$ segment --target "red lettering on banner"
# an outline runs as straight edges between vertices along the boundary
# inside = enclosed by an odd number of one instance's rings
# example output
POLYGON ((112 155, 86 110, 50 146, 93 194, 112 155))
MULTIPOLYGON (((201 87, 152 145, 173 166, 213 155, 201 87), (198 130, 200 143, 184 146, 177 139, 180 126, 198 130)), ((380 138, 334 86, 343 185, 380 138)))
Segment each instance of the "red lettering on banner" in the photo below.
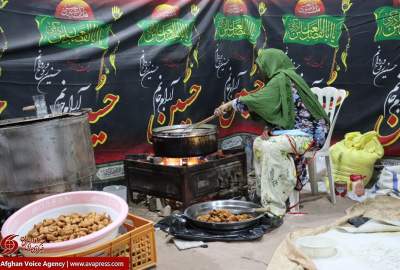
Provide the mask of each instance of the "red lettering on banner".
POLYGON ((378 138, 380 142, 384 147, 389 146, 395 143, 400 137, 400 128, 399 128, 395 131, 387 135, 383 135, 380 133, 381 127, 384 117, 383 115, 380 115, 375 125, 374 129, 378 134, 378 138))
POLYGON ((236 113, 237 112, 232 110, 229 116, 226 119, 224 116, 220 116, 219 119, 220 126, 223 128, 228 128, 232 125, 234 118, 236 114, 236 113))
MULTIPOLYGON (((254 85, 255 89, 253 90, 248 91, 245 89, 242 90, 234 96, 237 98, 238 98, 242 96, 246 96, 252 93, 254 93, 258 91, 264 87, 265 85, 262 81, 258 80, 257 79, 254 83, 254 85)), ((249 115, 249 113, 248 112, 244 112, 240 114, 246 119, 248 119, 249 115)))
POLYGON ((182 126, 183 125, 192 124, 192 120, 190 118, 186 118, 188 119, 181 121, 182 126))
POLYGON ((150 143, 151 145, 152 130, 154 119, 154 115, 153 113, 150 117, 148 124, 146 135, 148 143, 150 143))
POLYGON ((391 114, 388 119, 387 122, 390 127, 393 128, 396 126, 397 126, 398 122, 399 122, 399 118, 396 115, 392 114, 391 114))
POLYGON ((165 123, 166 117, 164 113, 163 112, 159 112, 157 119, 157 122, 161 125, 163 125, 165 123))
POLYGON ((199 85, 194 85, 190 88, 189 93, 192 94, 189 98, 183 101, 180 99, 178 99, 176 103, 170 107, 170 118, 169 125, 173 125, 174 121, 174 117, 176 112, 178 111, 180 112, 184 112, 198 97, 201 91, 202 87, 199 85))
POLYGON ((95 147, 99 144, 103 144, 107 141, 108 135, 103 131, 102 131, 98 134, 92 134, 91 139, 92 139, 92 143, 93 147, 95 147))
MULTIPOLYGON (((259 80, 254 81, 254 85, 255 89, 249 91, 245 89, 243 89, 238 93, 236 93, 235 97, 237 98, 242 96, 246 96, 252 93, 254 93, 262 89, 265 85, 265 83, 259 80)), ((230 115, 228 117, 220 116, 219 119, 220 126, 223 128, 228 128, 232 125, 236 112, 234 111, 232 111, 230 115)), ((242 117, 246 119, 249 117, 249 113, 247 112, 243 112, 245 113, 241 113, 242 117)))
MULTIPOLYGON (((168 126, 169 125, 173 125, 174 123, 175 117, 175 113, 178 112, 184 112, 198 97, 201 91, 202 87, 199 85, 192 85, 189 91, 191 95, 190 97, 183 101, 180 99, 177 100, 175 104, 171 105, 170 110, 170 118, 168 126)), ((148 143, 151 143, 152 129, 153 129, 154 119, 155 117, 153 113, 150 117, 147 128, 147 133, 146 131, 147 139, 148 143)), ((164 117, 166 116, 162 113, 159 113, 157 119, 157 120, 159 124, 163 124, 165 122, 160 122, 161 120, 165 121, 164 117)), ((191 121, 190 119, 186 119, 186 122, 191 121)))
POLYGON ((120 98, 119 95, 107 94, 103 99, 103 103, 108 105, 103 108, 95 112, 90 112, 88 116, 89 122, 91 124, 98 122, 98 120, 106 115, 111 112, 119 101, 120 98))
POLYGON ((0 114, 4 111, 7 106, 7 101, 1 101, 0 99, 0 114))

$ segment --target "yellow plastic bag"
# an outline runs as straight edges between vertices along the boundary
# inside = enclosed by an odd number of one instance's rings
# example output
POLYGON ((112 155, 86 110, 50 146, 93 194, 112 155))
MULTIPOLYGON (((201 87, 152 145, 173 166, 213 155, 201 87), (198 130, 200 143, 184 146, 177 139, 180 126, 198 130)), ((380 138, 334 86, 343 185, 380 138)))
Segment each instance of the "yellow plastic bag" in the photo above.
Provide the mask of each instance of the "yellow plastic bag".
POLYGON ((368 183, 372 176, 375 162, 384 156, 384 150, 378 139, 376 131, 372 131, 364 134, 357 132, 346 133, 344 140, 341 141, 330 147, 330 155, 332 166, 334 181, 344 181, 348 183, 348 190, 351 190, 350 175, 357 174, 365 176, 364 181, 365 186, 368 183))

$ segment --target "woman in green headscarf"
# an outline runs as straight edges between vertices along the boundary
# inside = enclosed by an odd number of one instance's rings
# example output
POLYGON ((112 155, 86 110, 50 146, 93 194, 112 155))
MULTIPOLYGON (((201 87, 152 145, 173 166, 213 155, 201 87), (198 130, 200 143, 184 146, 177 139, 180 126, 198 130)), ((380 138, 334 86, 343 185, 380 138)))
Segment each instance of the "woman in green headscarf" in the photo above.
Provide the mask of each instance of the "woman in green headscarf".
POLYGON ((253 120, 260 120, 266 123, 266 127, 262 135, 256 138, 253 145, 254 155, 254 163, 257 182, 257 193, 260 197, 262 205, 275 215, 284 215, 286 211, 286 201, 299 180, 299 186, 307 181, 307 177, 304 160, 299 159, 295 167, 291 153, 298 157, 311 148, 320 148, 324 144, 328 130, 329 118, 303 78, 295 72, 295 68, 288 56, 283 51, 276 49, 264 49, 259 52, 256 63, 268 82, 264 88, 254 93, 231 101, 222 105, 215 110, 215 114, 220 116, 226 111, 232 109, 243 112, 248 110, 253 120))

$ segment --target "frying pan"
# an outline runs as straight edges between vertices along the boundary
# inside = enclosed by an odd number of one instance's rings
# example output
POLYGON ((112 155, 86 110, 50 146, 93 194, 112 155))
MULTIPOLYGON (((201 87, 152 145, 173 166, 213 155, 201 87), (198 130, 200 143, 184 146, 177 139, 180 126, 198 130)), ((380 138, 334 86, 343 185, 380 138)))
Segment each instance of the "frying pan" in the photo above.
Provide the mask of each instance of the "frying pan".
POLYGON ((184 212, 184 214, 189 222, 194 225, 198 227, 206 229, 227 231, 232 230, 238 230, 250 227, 259 223, 261 218, 263 217, 265 213, 261 213, 253 212, 254 208, 260 208, 260 205, 250 202, 241 201, 237 200, 220 200, 214 201, 206 202, 195 204, 187 208, 184 212), (223 223, 218 223, 204 222, 197 220, 198 216, 206 214, 213 210, 219 210, 221 209, 225 209, 230 211, 234 214, 246 213, 250 213, 255 217, 252 219, 239 222, 223 223))

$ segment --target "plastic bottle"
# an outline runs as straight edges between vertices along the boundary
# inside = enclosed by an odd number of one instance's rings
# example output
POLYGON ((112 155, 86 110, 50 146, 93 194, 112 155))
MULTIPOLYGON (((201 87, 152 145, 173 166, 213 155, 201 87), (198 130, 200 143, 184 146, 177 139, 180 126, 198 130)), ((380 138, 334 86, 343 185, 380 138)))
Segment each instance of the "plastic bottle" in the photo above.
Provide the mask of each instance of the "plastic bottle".
POLYGON ((365 194, 365 190, 363 180, 366 177, 361 175, 356 175, 352 174, 354 175, 350 175, 350 180, 352 184, 352 189, 353 193, 355 193, 358 197, 362 196, 365 194))
POLYGON ((245 149, 246 158, 247 164, 247 170, 250 171, 251 171, 252 167, 252 149, 250 144, 246 144, 245 149))

